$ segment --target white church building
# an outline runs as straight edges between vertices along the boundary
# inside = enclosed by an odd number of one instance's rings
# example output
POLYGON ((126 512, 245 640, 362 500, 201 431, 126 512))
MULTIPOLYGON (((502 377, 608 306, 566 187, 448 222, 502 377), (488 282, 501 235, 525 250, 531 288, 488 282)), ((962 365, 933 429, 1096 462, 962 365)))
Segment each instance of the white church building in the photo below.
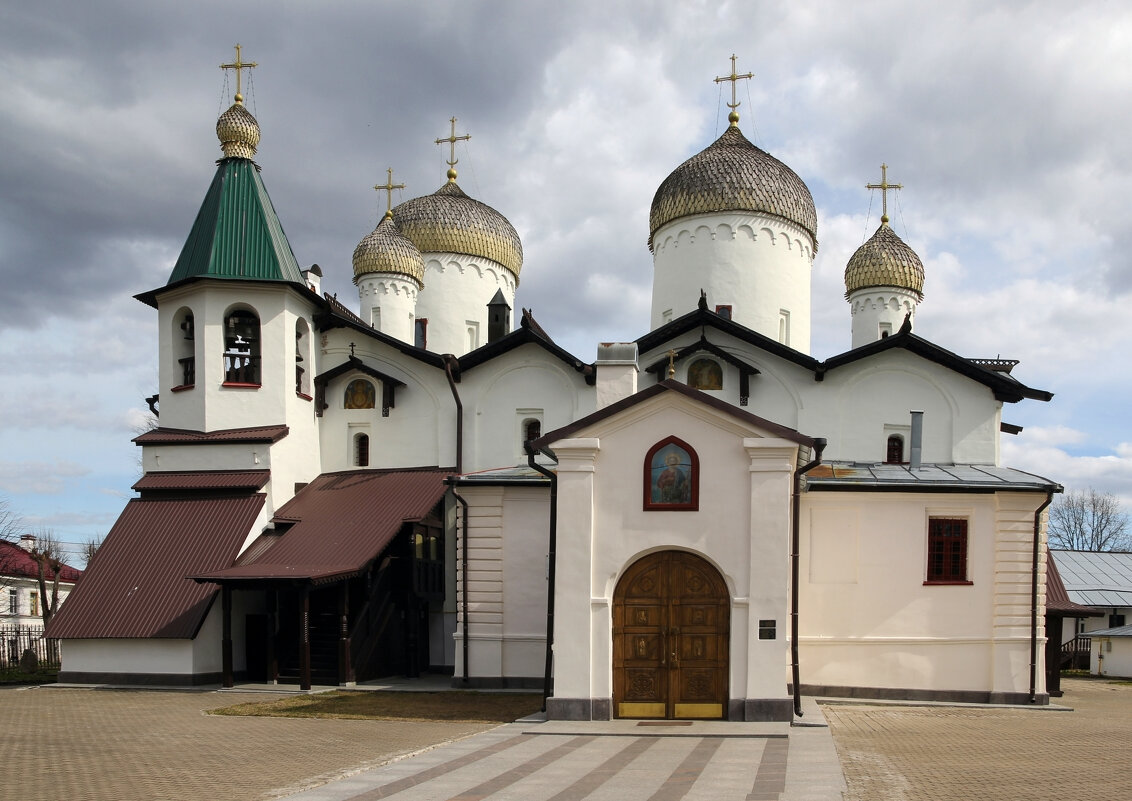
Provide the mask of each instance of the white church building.
POLYGON ((647 232, 654 267, 651 326, 637 341, 599 344, 592 362, 561 349, 526 310, 512 319, 525 254, 516 231, 502 214, 460 190, 453 155, 446 184, 392 208, 353 253, 358 312, 320 290, 321 268, 300 269, 253 160, 261 131, 238 93, 216 125, 224 155, 168 282, 137 297, 158 312, 159 427, 140 436, 144 469, 136 491, 48 634, 64 639, 61 681, 167 686, 258 681, 346 685, 385 675, 451 674, 454 686, 542 688, 550 718, 789 720, 801 694, 1032 704, 1047 702, 1044 661, 1045 510, 1058 484, 999 464, 1004 404, 1052 398, 1012 376, 1013 360, 964 358, 912 332, 925 277, 921 261, 883 220, 844 271, 853 349, 819 361, 810 351, 811 275, 819 224, 811 194, 797 173, 744 138, 735 109, 720 139, 675 168, 655 192, 647 232))

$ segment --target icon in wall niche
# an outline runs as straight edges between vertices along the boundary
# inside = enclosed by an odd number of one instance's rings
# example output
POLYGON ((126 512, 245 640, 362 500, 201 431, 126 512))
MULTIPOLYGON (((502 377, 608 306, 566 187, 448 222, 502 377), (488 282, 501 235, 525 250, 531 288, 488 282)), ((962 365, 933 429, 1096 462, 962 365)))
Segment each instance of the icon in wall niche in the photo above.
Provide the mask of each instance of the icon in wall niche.
POLYGON ((698 458, 692 446, 675 437, 669 437, 654 445, 648 452, 645 462, 645 477, 644 510, 690 511, 698 509, 699 465, 698 458))

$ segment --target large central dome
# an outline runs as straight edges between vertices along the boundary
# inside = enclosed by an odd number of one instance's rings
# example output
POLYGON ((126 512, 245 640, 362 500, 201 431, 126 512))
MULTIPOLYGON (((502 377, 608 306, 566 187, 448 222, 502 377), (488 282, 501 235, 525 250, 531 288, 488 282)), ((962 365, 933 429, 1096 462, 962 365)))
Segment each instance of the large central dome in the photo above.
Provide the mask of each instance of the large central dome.
POLYGON ((797 224, 810 234, 816 247, 817 220, 813 199, 805 184, 793 170, 747 140, 736 125, 732 125, 711 145, 676 168, 658 188, 651 206, 649 248, 653 249, 653 235, 668 222, 687 216, 715 212, 756 212, 776 216, 797 224))
POLYGON ((398 230, 422 252, 447 252, 460 253, 490 259, 502 265, 518 277, 523 261, 522 245, 516 231, 504 216, 489 206, 466 195, 454 181, 450 181, 433 194, 407 200, 393 209, 393 217, 398 230))

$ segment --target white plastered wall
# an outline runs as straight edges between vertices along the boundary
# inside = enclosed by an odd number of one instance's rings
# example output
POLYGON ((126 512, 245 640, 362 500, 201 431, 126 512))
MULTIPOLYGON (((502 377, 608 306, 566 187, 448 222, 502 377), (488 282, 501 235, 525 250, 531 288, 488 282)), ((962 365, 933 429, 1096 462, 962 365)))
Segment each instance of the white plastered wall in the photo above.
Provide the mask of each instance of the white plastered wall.
POLYGON ((416 281, 405 276, 386 273, 369 273, 356 280, 359 296, 361 318, 378 330, 409 344, 414 344, 414 325, 419 287, 416 281))
POLYGON ((669 309, 673 319, 695 309, 702 289, 706 292, 710 310, 719 305, 731 305, 733 320, 806 354, 810 348, 810 277, 814 252, 811 235, 799 226, 779 218, 758 214, 714 213, 679 218, 662 227, 654 234, 654 271, 651 322, 652 330, 665 323, 669 309), (788 317, 788 337, 780 337, 780 321, 785 311, 788 317))
POLYGON ((758 436, 758 432, 732 418, 674 393, 663 393, 551 446, 559 458, 558 572, 556 576, 555 699, 608 699, 612 697, 612 600, 618 579, 631 564, 648 553, 667 549, 684 550, 703 556, 720 571, 731 595, 729 698, 780 701, 788 697, 783 670, 787 667, 789 515, 791 477, 798 446, 787 440, 758 436), (695 448, 701 457, 699 512, 647 511, 642 509, 644 459, 651 446, 668 436, 677 436, 695 448), (760 641, 751 631, 752 621, 775 619, 778 638, 760 641))
MULTIPOLYGON (((489 259, 454 253, 425 253, 425 271, 424 286, 417 298, 416 311, 417 319, 427 319, 427 349, 436 353, 451 353, 459 356, 473 349, 468 340, 468 326, 473 322, 476 329, 477 347, 486 343, 488 327, 488 304, 497 291, 501 291, 509 306, 513 309, 517 280, 516 276, 500 264, 489 259)), ((511 320, 506 327, 511 330, 511 320)))
MULTIPOLYGON (((803 495, 800 519, 800 656, 802 685, 1012 693, 1028 692, 1030 644, 1030 585, 1034 512, 1045 496, 1030 493, 940 494, 852 492, 808 492, 803 495), (928 518, 960 517, 968 520, 967 585, 926 585, 928 518)), ((1044 692, 1044 671, 1038 665, 1038 692, 1044 692)), ((1039 660, 1045 639, 1039 639, 1039 660)))

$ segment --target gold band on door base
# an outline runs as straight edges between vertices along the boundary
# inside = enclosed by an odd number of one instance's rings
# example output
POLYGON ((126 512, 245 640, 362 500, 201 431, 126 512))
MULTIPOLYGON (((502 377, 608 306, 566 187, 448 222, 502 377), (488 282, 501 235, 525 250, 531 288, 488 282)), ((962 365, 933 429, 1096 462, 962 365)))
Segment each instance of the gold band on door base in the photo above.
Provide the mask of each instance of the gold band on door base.
POLYGON ((723 705, 716 703, 677 703, 674 707, 674 717, 678 719, 685 718, 708 719, 723 719, 723 705))
POLYGON ((618 718, 664 718, 666 710, 664 703, 618 703, 618 718))

